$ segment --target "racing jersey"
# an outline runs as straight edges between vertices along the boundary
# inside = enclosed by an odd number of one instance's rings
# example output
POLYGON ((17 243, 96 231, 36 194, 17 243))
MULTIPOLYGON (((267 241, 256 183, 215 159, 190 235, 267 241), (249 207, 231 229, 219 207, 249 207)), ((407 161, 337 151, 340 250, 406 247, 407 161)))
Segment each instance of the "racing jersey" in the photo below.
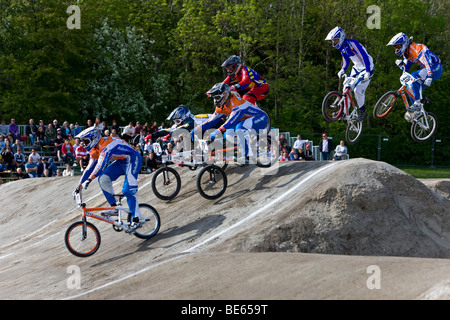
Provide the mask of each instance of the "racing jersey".
MULTIPOLYGON (((110 137, 102 137, 96 146, 90 151, 90 160, 88 166, 83 172, 80 182, 81 184, 89 178, 92 180, 101 175, 111 161, 120 160, 128 160, 130 164, 134 163, 138 163, 138 158, 142 156, 131 146, 123 140, 110 137)), ((136 168, 134 169, 140 170, 140 168, 136 168)))
POLYGON ((441 63, 440 59, 423 44, 419 44, 412 42, 409 46, 407 50, 407 58, 404 59, 405 71, 408 72, 411 66, 415 63, 419 64, 421 69, 426 68, 428 75, 432 75, 433 73, 440 64, 441 63))
POLYGON ((354 68, 359 72, 365 71, 368 72, 372 72, 374 69, 373 59, 367 52, 364 46, 363 46, 357 41, 353 39, 345 39, 339 49, 342 55, 343 61, 342 69, 347 70, 351 59, 354 65, 354 68))
POLYGON ((197 127, 203 131, 207 130, 213 127, 219 123, 223 118, 228 116, 228 119, 218 128, 222 133, 231 128, 235 128, 238 123, 248 118, 257 116, 265 114, 260 108, 247 101, 243 99, 238 95, 232 95, 228 100, 226 104, 221 107, 216 107, 213 115, 206 121, 202 124, 197 127))
POLYGON ((238 85, 238 89, 241 90, 251 89, 255 87, 259 87, 267 83, 265 79, 254 70, 246 66, 242 66, 240 70, 233 78, 228 77, 222 82, 230 86, 238 85))

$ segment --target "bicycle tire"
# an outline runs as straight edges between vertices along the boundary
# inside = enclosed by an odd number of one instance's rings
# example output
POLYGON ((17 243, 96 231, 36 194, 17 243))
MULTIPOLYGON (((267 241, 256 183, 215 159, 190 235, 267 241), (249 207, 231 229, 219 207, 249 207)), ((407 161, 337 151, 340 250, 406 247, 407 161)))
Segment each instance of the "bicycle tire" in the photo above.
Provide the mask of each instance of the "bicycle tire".
POLYGON ((341 105, 336 105, 336 103, 342 99, 342 93, 337 91, 332 91, 327 94, 324 99, 322 103, 322 113, 324 117, 327 122, 334 122, 340 119, 343 114, 344 110, 343 109, 343 103, 339 104, 341 105))
POLYGON ((170 167, 162 167, 153 173, 152 182, 152 188, 153 192, 159 199, 164 200, 171 200, 177 196, 181 188, 181 178, 178 172, 174 169, 170 167), (174 180, 169 177, 171 173, 175 178, 174 180), (175 188, 169 187, 175 182, 175 188))
POLYGON ((218 198, 222 196, 225 192, 227 187, 227 177, 225 171, 220 167, 216 165, 207 165, 200 171, 197 177, 197 189, 201 196, 209 200, 213 200, 218 198), (213 188, 218 185, 218 189, 213 188), (207 175, 205 180, 204 174, 207 175), (212 194, 209 193, 212 189, 212 194), (221 183, 221 185, 217 184, 221 183))
POLYGON ((346 130, 346 140, 349 144, 353 144, 357 142, 361 135, 363 127, 363 121, 359 122, 355 121, 349 121, 346 130))
POLYGON ((78 257, 87 257, 91 256, 97 252, 100 246, 101 242, 101 238, 100 233, 95 225, 89 222, 79 221, 69 226, 65 234, 64 238, 67 249, 74 255, 78 257), (83 234, 84 224, 86 224, 86 229, 88 233, 83 240, 83 234), (83 242, 89 239, 90 241, 93 237, 94 242, 88 242, 83 242), (93 234, 89 233, 90 230, 93 234))
POLYGON ((160 228, 161 223, 159 214, 155 208, 147 204, 139 204, 140 211, 142 216, 145 220, 141 227, 136 230, 134 234, 137 237, 143 239, 149 239, 156 235, 160 228))
MULTIPOLYGON (((414 140, 418 142, 425 142, 431 139, 432 137, 435 133, 437 129, 438 121, 436 116, 431 112, 426 112, 426 116, 431 129, 426 132, 424 131, 418 123, 414 122, 411 127, 411 135, 413 139, 414 140), (423 137, 419 134, 421 133, 427 133, 423 137)), ((423 117, 417 121, 421 121, 425 118, 423 117)))
POLYGON ((397 100, 398 96, 398 92, 396 91, 390 91, 386 93, 377 101, 373 111, 373 115, 375 119, 381 119, 387 116, 392 110, 397 100))

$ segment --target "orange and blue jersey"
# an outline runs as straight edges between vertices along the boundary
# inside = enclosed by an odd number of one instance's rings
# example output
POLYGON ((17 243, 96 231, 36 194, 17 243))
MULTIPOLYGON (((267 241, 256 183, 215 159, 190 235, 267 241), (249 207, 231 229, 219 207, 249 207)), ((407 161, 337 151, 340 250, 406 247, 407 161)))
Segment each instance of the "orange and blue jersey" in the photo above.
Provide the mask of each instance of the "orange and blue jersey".
POLYGON ((242 66, 240 70, 233 78, 227 77, 223 82, 229 86, 238 85, 239 90, 243 90, 252 89, 256 87, 259 87, 267 83, 265 79, 262 76, 252 69, 246 66, 242 66))
POLYGON ((226 104, 221 107, 216 107, 214 114, 205 122, 198 127, 203 131, 207 130, 217 125, 225 117, 229 118, 218 128, 222 133, 229 129, 234 129, 237 124, 249 118, 256 117, 262 117, 267 118, 267 115, 260 108, 249 102, 243 99, 238 95, 232 95, 228 100, 226 104))
POLYGON ((100 176, 112 161, 119 160, 126 163, 131 168, 130 177, 138 174, 141 168, 138 164, 142 162, 140 153, 138 152, 131 146, 123 140, 110 137, 102 137, 96 146, 90 151, 90 161, 79 182, 82 183, 89 178, 92 180, 100 176))
POLYGON ((441 61, 435 54, 428 49, 426 45, 422 44, 419 44, 412 42, 405 53, 405 56, 407 56, 406 60, 404 60, 405 64, 405 71, 408 72, 411 66, 415 63, 419 65, 421 69, 426 68, 428 76, 432 76, 440 67, 441 61))

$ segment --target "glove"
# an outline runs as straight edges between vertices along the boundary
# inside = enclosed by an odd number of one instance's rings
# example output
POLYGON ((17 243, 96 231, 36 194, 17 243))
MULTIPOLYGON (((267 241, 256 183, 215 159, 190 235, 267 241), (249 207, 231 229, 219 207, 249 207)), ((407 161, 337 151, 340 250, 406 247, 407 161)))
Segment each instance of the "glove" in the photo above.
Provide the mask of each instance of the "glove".
POLYGON ((370 72, 365 72, 364 77, 364 81, 366 81, 370 80, 370 72))
POLYGON ((83 183, 82 183, 81 187, 86 190, 88 187, 88 186, 92 180, 89 178, 83 183))
POLYGON ((341 79, 345 73, 345 72, 342 68, 338 73, 337 75, 339 79, 341 79))
POLYGON ((426 78, 424 82, 424 85, 428 87, 431 85, 432 81, 432 76, 431 78, 430 76, 426 78))
POLYGON ((220 135, 221 135, 221 131, 217 129, 210 135, 211 142, 212 141, 214 141, 217 136, 220 135))
POLYGON ((239 90, 240 86, 239 84, 236 84, 232 86, 231 87, 232 90, 237 90, 235 91, 239 90))
POLYGON ((403 71, 405 71, 405 68, 404 63, 402 59, 397 59, 395 62, 398 67, 403 71))

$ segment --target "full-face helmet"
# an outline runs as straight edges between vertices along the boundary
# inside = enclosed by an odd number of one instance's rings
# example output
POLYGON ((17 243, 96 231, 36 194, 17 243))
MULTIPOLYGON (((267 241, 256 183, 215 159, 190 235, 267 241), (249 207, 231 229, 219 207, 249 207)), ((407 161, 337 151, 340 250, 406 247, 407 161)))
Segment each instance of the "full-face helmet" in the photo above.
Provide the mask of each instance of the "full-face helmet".
POLYGON ((216 84, 206 93, 208 96, 213 98, 214 104, 215 106, 220 108, 221 107, 225 104, 228 99, 230 95, 231 89, 228 85, 222 82, 223 83, 218 83, 216 84))
POLYGON ((395 54, 402 57, 410 43, 412 38, 411 39, 405 34, 401 32, 397 34, 388 42, 387 46, 393 45, 395 50, 395 54))
POLYGON ((86 129, 79 133, 75 138, 78 138, 85 143, 85 148, 90 151, 92 149, 97 145, 100 140, 102 136, 101 132, 97 127, 93 126, 86 129))
POLYGON ((332 42, 333 47, 337 48, 338 49, 340 48, 345 39, 345 34, 342 28, 338 27, 333 28, 328 34, 325 40, 333 41, 332 42))

